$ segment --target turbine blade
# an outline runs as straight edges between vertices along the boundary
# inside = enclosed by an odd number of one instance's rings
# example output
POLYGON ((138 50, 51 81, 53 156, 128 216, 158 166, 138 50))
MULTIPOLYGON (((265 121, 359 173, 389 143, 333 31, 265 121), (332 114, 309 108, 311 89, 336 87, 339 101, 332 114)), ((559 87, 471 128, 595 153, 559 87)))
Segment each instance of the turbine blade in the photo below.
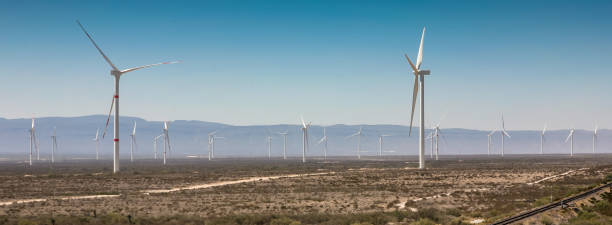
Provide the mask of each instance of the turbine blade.
POLYGON ((305 129, 307 127, 303 117, 303 116, 302 114, 300 118, 303 126, 305 129))
POLYGON ((504 135, 510 138, 512 137, 504 130, 503 133, 504 135))
POLYGON ((497 132, 497 130, 494 130, 490 132, 489 135, 489 136, 495 134, 493 133, 497 132))
POLYGON ((136 125, 137 127, 136 122, 135 120, 134 123, 132 135, 135 135, 136 131, 136 125))
POLYGON ((567 137, 565 141, 566 142, 569 140, 573 133, 571 131, 570 133, 567 137))
POLYGON ((77 19, 77 23, 89 39, 99 52, 104 58, 107 62, 113 69, 118 71, 117 67, 113 64, 110 60, 103 52, 92 38, 88 32, 85 29, 79 21, 77 19))
POLYGON ((424 38, 426 29, 424 26, 422 33, 422 35, 419 48, 417 59, 416 66, 417 69, 421 69, 420 68, 422 62, 423 46, 424 38))
POLYGON ((153 64, 146 65, 132 68, 126 69, 121 71, 122 74, 141 69, 146 68, 152 67, 155 66, 167 64, 172 64, 179 63, 182 61, 173 61, 169 62, 164 62, 153 64))
POLYGON ((413 92, 412 104, 410 121, 410 125, 409 136, 411 135, 412 126, 414 117, 414 112, 415 108, 416 100, 418 93, 418 76, 415 76, 413 92))
POLYGON ((405 53, 405 57, 408 61, 410 65, 413 70, 413 72, 416 76, 417 75, 419 70, 418 69, 413 63, 407 55, 405 53))

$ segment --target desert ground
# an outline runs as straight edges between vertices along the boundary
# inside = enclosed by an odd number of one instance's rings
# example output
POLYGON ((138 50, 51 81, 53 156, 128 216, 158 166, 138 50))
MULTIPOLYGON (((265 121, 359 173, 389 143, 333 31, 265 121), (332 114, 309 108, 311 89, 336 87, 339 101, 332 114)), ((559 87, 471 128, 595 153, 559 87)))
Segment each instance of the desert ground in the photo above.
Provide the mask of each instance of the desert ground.
MULTIPOLYGON (((0 161, 0 224, 315 224, 485 224, 568 196, 602 183, 608 174, 612 174, 612 155, 602 154, 593 155, 585 154, 572 157, 563 155, 456 156, 444 156, 437 161, 427 158, 427 170, 417 170, 417 157, 402 156, 366 157, 359 160, 348 157, 332 157, 327 160, 313 158, 303 165, 298 159, 217 159, 210 161, 203 159, 170 159, 165 167, 160 161, 140 159, 133 163, 122 161, 122 172, 112 175, 112 161, 79 160, 56 163, 37 162, 31 167, 16 161, 0 161)), ((554 225, 568 223, 572 215, 553 220, 554 225)), ((531 224, 544 224, 538 217, 520 223, 531 224)))

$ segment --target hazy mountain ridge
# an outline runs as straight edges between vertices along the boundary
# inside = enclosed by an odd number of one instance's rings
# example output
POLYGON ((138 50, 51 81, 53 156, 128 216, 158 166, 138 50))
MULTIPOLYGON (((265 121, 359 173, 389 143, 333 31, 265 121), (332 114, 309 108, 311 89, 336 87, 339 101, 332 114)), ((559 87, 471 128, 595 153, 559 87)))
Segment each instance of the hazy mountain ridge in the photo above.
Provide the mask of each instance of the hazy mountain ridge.
MULTIPOLYGON (((218 131, 217 135, 226 138, 216 140, 216 153, 217 157, 234 156, 250 157, 267 156, 267 147, 266 136, 273 136, 272 155, 281 156, 283 140, 279 132, 288 131, 287 153, 292 156, 301 155, 301 126, 296 124, 261 125, 243 126, 192 120, 177 120, 170 123, 170 134, 174 152, 174 156, 202 154, 207 155, 207 134, 213 131, 218 131)), ((357 147, 357 137, 347 138, 361 127, 363 128, 362 146, 362 155, 375 155, 378 151, 378 135, 383 134, 392 135, 384 138, 383 154, 392 155, 418 155, 418 128, 413 127, 412 136, 408 135, 410 127, 398 125, 354 125, 338 124, 326 127, 329 138, 328 155, 356 155, 357 147)), ((75 117, 45 117, 36 119, 36 129, 40 144, 41 156, 48 157, 50 150, 53 128, 57 126, 58 158, 70 154, 89 155, 93 157, 95 153, 94 139, 97 127, 102 134, 107 117, 103 115, 91 115, 75 117)), ((445 138, 440 140, 440 154, 487 154, 487 134, 491 131, 486 131, 457 128, 441 129, 445 138)), ((140 118, 123 116, 120 122, 121 132, 121 154, 127 156, 129 152, 129 137, 135 120, 137 124, 137 131, 136 135, 138 148, 135 154, 139 157, 153 157, 153 137, 162 133, 163 121, 148 121, 140 118)), ((26 154, 29 146, 29 129, 31 125, 31 119, 10 119, 0 118, 0 154, 26 154)), ((512 137, 506 140, 505 154, 539 153, 540 145, 540 131, 508 131, 512 137)), ((546 132, 545 153, 569 153, 569 143, 564 142, 569 130, 551 130, 546 132)), ((592 131, 576 130, 574 145, 574 153, 590 153, 592 149, 592 131)), ((310 150, 307 155, 322 155, 322 146, 317 143, 322 136, 323 126, 313 125, 310 129, 310 150)), ((597 153, 610 153, 612 134, 609 130, 599 130, 597 153)), ((112 153, 112 116, 105 137, 101 142, 100 149, 101 154, 108 158, 112 153)), ((498 153, 501 148, 499 131, 492 136, 492 153, 498 153)), ((429 154, 430 148, 428 139, 426 153, 429 154)), ((161 152, 161 141, 157 150, 161 152)))

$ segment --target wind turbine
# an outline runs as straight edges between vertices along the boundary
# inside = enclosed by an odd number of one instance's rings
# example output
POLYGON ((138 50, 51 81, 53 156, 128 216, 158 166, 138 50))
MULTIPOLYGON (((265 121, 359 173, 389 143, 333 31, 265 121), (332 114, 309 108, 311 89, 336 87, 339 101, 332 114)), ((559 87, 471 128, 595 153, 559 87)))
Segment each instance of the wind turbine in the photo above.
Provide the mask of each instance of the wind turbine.
POLYGON ((268 149, 268 160, 271 160, 271 151, 272 141, 272 137, 268 135, 266 139, 267 139, 268 149))
POLYGON ((425 151, 425 123, 424 106, 425 102, 424 97, 424 75, 430 75, 430 70, 421 70, 420 68, 422 61, 423 49, 423 45, 424 37, 426 29, 424 27, 423 30, 418 53, 417 58, 416 67, 405 53, 405 57, 408 61, 412 69, 415 76, 414 82, 414 86, 412 102, 410 129, 409 135, 411 135, 413 117, 416 100, 419 90, 420 85, 420 115, 419 138, 419 169, 425 169, 425 161, 424 157, 425 151))
POLYGON ((358 136, 357 155, 359 160, 360 158, 361 160, 361 154, 360 156, 361 150, 361 141, 362 131, 362 127, 360 127, 360 129, 355 133, 347 137, 347 139, 355 136, 358 136))
POLYGON ((502 113, 502 128, 500 132, 501 136, 501 145, 502 143, 501 155, 503 158, 504 154, 505 147, 504 145, 504 141, 505 137, 511 138, 511 136, 507 133, 505 129, 505 125, 503 115, 502 113))
POLYGON ((575 130, 573 127, 571 130, 570 128, 570 132, 568 136, 565 141, 567 143, 568 140, 570 140, 570 156, 573 156, 573 146, 574 146, 573 142, 575 130))
POLYGON ((432 130, 426 138, 425 140, 431 140, 430 149, 430 158, 433 159, 434 151, 434 143, 435 139, 434 138, 434 131, 432 128, 432 130))
MULTIPOLYGON (((443 136, 442 135, 439 125, 441 124, 437 124, 435 128, 434 128, 435 146, 435 160, 438 160, 439 158, 439 141, 441 135, 443 138, 445 137, 443 136)), ((446 144, 446 139, 444 139, 445 142, 446 144)))
POLYGON ((212 160, 213 156, 213 146, 214 138, 213 138, 217 131, 214 131, 208 134, 208 157, 209 161, 212 160))
POLYGON ((96 160, 99 160, 99 141, 100 143, 99 134, 99 127, 96 132, 95 138, 92 140, 95 142, 96 146, 96 160))
POLYGON ((287 159, 286 155, 287 139, 288 131, 284 131, 286 132, 281 132, 278 134, 282 135, 284 140, 283 145, 283 159, 285 160, 287 159))
POLYGON ((542 131, 540 137, 541 135, 541 144, 540 152, 541 156, 543 154, 543 150, 545 138, 545 134, 547 127, 546 123, 542 131))
POLYGON ((29 159, 29 163, 30 167, 32 164, 32 160, 33 148, 38 152, 39 150, 38 141, 36 137, 35 128, 35 120, 36 119, 32 118, 32 122, 30 132, 30 146, 29 159))
POLYGON ((323 137, 319 140, 318 144, 324 143, 323 148, 324 146, 324 160, 327 160, 328 141, 328 136, 326 134, 326 128, 323 128, 323 137))
MULTIPOLYGON (((114 104, 115 105, 114 126, 114 147, 113 168, 113 172, 115 173, 119 172, 119 80, 122 75, 126 73, 141 69, 155 66, 165 64, 170 64, 177 63, 177 61, 171 62, 164 62, 160 63, 141 66, 127 69, 123 70, 119 70, 110 60, 103 52, 98 46, 90 35, 81 24, 77 19, 77 23, 88 38, 112 69, 110 73, 115 79, 115 91, 112 102, 111 107, 111 112, 114 104)), ((108 126, 108 119, 107 124, 108 126)), ((110 113, 109 116, 110 119, 110 113)))
POLYGON ((56 131, 56 127, 54 127, 53 135, 51 136, 52 142, 51 160, 51 163, 54 163, 54 158, 55 152, 57 149, 56 131))
POLYGON ((170 141, 168 133, 168 121, 164 121, 163 136, 164 134, 164 145, 163 160, 163 164, 166 165, 166 160, 168 152, 172 151, 170 143, 170 141))
POLYGON ((592 152, 594 155, 596 148, 598 134, 597 131, 598 133, 598 127, 596 124, 593 134, 593 143, 592 152))
POLYGON ((154 159, 157 160, 158 150, 157 152, 157 147, 158 139, 163 137, 164 135, 165 134, 161 134, 158 136, 154 137, 153 141, 154 153, 154 159))
POLYGON ((379 135, 378 138, 379 149, 378 156, 380 157, 382 156, 383 142, 383 137, 387 137, 391 135, 383 134, 381 135, 379 135))
POLYGON ((306 162, 305 153, 307 152, 308 146, 308 130, 311 125, 311 123, 310 121, 307 125, 305 122, 302 115, 301 120, 303 126, 301 127, 303 134, 303 141, 302 162, 304 163, 306 162))
POLYGON ((489 133, 488 133, 487 137, 488 135, 488 155, 490 155, 491 151, 491 143, 492 135, 498 130, 494 130, 492 131, 489 133))
POLYGON ((136 121, 134 121, 134 124, 132 133, 130 134, 131 140, 130 156, 130 160, 132 163, 134 159, 133 154, 136 147, 137 147, 135 135, 136 135, 136 121))

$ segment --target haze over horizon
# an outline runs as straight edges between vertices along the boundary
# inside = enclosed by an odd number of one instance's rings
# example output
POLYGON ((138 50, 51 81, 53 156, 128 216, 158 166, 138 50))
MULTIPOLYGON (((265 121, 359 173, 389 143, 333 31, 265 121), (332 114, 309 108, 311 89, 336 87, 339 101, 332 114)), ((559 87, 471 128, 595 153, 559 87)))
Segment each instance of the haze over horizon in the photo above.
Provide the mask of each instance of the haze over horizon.
POLYGON ((470 1, 386 2, 364 1, 360 4, 320 1, 214 2, 189 2, 181 4, 163 4, 114 1, 96 2, 63 1, 47 2, 13 2, 4 3, 0 11, 3 49, 0 54, 0 94, 6 97, 0 114, 2 118, 61 117, 107 114, 114 89, 108 66, 88 41, 74 21, 79 19, 113 62, 121 68, 181 59, 183 63, 138 71, 123 77, 121 85, 121 114, 154 121, 173 120, 199 120, 235 125, 298 124, 300 115, 318 125, 345 124, 379 124, 408 125, 410 118, 410 101, 413 76, 403 54, 416 57, 421 29, 426 26, 423 68, 433 70, 425 85, 427 125, 443 118, 443 127, 488 130, 500 127, 500 113, 504 113, 507 130, 541 130, 546 122, 551 130, 573 128, 592 130, 596 122, 600 128, 612 128, 609 85, 612 81, 607 65, 612 59, 612 1, 575 2, 571 1, 470 1))

